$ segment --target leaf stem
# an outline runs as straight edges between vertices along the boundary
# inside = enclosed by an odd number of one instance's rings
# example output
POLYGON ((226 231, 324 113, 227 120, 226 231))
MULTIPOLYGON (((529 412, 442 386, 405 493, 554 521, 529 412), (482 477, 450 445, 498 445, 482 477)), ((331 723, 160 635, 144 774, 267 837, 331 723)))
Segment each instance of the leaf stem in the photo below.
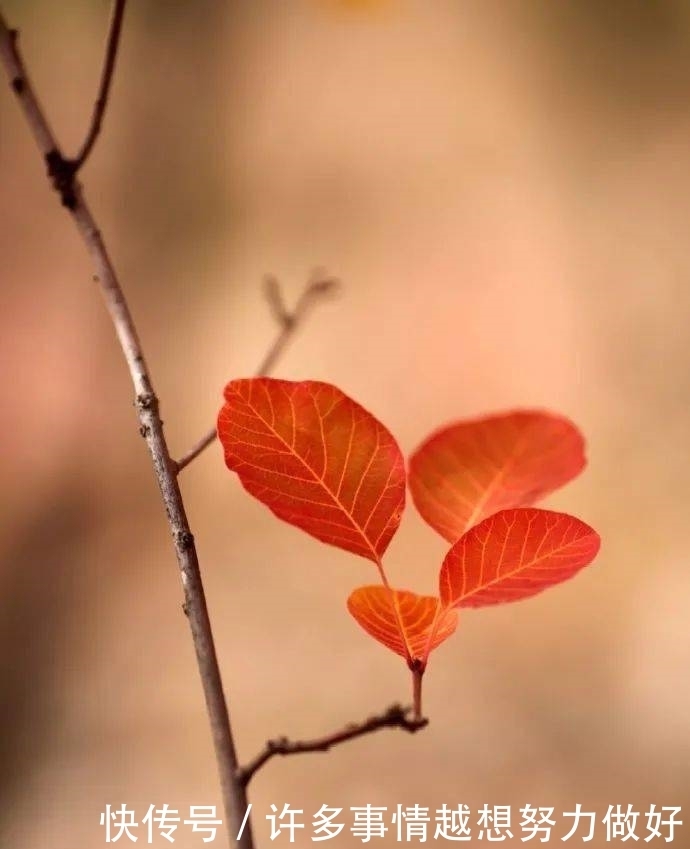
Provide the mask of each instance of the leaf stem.
POLYGON ((437 605, 436 609, 425 647, 424 654, 425 659, 429 657, 432 642, 436 634, 443 610, 442 603, 439 597, 437 601, 437 605))
POLYGON ((391 606, 394 612, 397 625, 402 642, 404 645, 407 653, 406 660, 411 669, 416 661, 410 654, 402 619, 396 602, 395 593, 388 580, 381 557, 376 560, 376 564, 383 586, 388 592, 391 606))
MULTIPOLYGON (((376 562, 377 569, 383 585, 391 594, 392 599, 392 589, 387 578, 383 564, 382 560, 379 556, 375 562, 376 562)), ((395 607, 396 613, 397 611, 397 607, 395 607)))
POLYGON ((414 664, 411 669, 413 681, 413 720, 418 722, 422 720, 423 716, 422 711, 422 684, 424 669, 418 664, 414 664))
POLYGON ((413 656, 410 652, 400 612, 397 605, 393 588, 391 587, 384 570, 382 559, 378 557, 376 564, 383 584, 389 594, 390 603, 393 610, 401 639, 407 653, 406 659, 408 666, 413 674, 413 721, 421 722, 423 718, 421 705, 422 679, 425 667, 425 661, 413 656))

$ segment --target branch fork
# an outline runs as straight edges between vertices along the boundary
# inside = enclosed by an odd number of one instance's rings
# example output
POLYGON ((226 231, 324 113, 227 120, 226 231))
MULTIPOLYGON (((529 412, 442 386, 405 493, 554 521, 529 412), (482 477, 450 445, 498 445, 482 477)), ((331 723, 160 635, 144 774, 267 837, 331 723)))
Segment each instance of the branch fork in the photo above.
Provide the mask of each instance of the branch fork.
MULTIPOLYGON (((318 300, 335 292, 339 284, 337 280, 319 271, 314 273, 304 288, 292 310, 287 310, 279 283, 273 275, 267 275, 264 281, 264 292, 269 308, 279 327, 279 332, 256 372, 256 376, 265 376, 270 373, 292 337, 310 310, 318 300)), ((215 425, 185 454, 174 464, 177 475, 218 438, 215 425)))

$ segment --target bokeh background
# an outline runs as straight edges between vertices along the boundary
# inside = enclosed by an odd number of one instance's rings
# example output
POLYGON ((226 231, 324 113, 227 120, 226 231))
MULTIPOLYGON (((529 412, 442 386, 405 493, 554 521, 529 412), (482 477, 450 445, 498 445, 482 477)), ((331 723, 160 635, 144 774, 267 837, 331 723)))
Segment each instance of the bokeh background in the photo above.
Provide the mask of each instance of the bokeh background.
MULTIPOLYGON (((430 728, 417 736, 385 731, 325 754, 274 761, 251 784, 258 847, 272 846, 265 814, 287 802, 311 815, 323 804, 345 808, 339 845, 360 845, 348 832, 352 805, 483 805, 532 806, 555 807, 554 841, 571 827, 557 815, 579 804, 603 817, 609 805, 690 804, 690 340, 690 4, 685 0, 389 0, 385 3, 272 0, 178 3, 142 0, 128 9, 113 96, 102 136, 82 178, 116 261, 146 348, 173 453, 179 456, 214 422, 225 381, 252 373, 276 332, 259 286, 265 272, 278 276, 291 303, 314 267, 323 266, 342 280, 341 295, 315 311, 279 364, 277 375, 332 381, 385 421, 407 453, 443 421, 516 407, 548 407, 573 417, 588 437, 590 468, 547 504, 583 517, 603 534, 597 563, 570 583, 521 604, 465 613, 457 634, 432 657, 424 689, 430 728)), ((41 161, 5 82, 0 87, 0 231, 3 502, 0 523, 0 842, 25 849, 86 849, 106 842, 98 819, 106 804, 127 804, 142 818, 149 805, 220 804, 214 762, 172 549, 144 443, 138 435, 129 379, 80 240, 46 184, 41 161)), ((410 697, 405 664, 361 633, 343 606, 350 589, 375 580, 371 565, 279 523, 226 472, 217 443, 183 473, 182 485, 199 550, 240 756, 249 759, 270 735, 315 736, 410 697)), ((109 4, 90 0, 3 0, 44 104, 67 151, 77 151, 95 94, 109 4)), ((432 592, 445 545, 409 507, 386 559, 396 585, 432 592)), ((606 845, 605 826, 599 823, 592 847, 606 845)), ((202 846, 200 839, 178 832, 178 844, 202 846)), ((673 845, 690 846, 686 825, 673 845)))

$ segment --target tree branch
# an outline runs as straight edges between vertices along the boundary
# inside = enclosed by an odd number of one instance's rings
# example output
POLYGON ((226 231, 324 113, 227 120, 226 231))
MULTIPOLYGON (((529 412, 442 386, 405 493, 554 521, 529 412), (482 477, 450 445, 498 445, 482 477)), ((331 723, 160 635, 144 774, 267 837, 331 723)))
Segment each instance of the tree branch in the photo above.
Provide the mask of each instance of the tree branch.
MULTIPOLYGON (((339 283, 334 278, 315 272, 303 290, 291 312, 286 309, 279 283, 275 277, 267 276, 264 281, 265 293, 270 309, 279 326, 279 332, 256 372, 256 376, 265 376, 270 372, 310 310, 318 300, 334 291, 339 283)), ((215 426, 207 432, 176 464, 176 470, 178 474, 218 438, 215 426)))
POLYGON ((234 835, 239 832, 247 806, 245 787, 237 778, 237 757, 212 634, 194 539, 189 526, 174 467, 165 438, 157 400, 134 323, 118 278, 102 237, 69 161, 65 159, 33 90, 17 46, 18 32, 9 29, 0 12, 0 56, 35 140, 48 166, 48 173, 63 205, 67 207, 93 261, 96 272, 94 279, 99 285, 131 375, 141 433, 148 446, 167 515, 183 587, 186 610, 190 626, 206 703, 221 783, 226 822, 229 828, 231 845, 240 849, 253 849, 251 830, 246 827, 240 840, 235 840, 234 835))
POLYGON ((382 714, 372 716, 362 722, 349 724, 345 728, 323 737, 302 741, 292 741, 285 737, 268 740, 264 749, 251 761, 245 766, 240 768, 237 774, 242 785, 246 787, 254 774, 272 758, 277 755, 283 756, 314 752, 324 752, 337 745, 384 728, 400 728, 410 733, 415 733, 428 725, 428 718, 408 718, 411 708, 404 708, 395 703, 382 714))
POLYGON ((127 0, 114 0, 112 10, 98 94, 93 110, 90 125, 82 147, 76 158, 72 162, 75 173, 83 166, 91 152, 99 135, 107 105, 114 72, 125 8, 127 0))

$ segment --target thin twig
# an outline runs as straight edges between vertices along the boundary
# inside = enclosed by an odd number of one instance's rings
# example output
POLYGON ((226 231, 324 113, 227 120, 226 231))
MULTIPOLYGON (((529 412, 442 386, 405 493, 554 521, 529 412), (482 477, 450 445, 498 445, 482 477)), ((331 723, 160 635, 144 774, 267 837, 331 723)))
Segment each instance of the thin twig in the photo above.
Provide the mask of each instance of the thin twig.
POLYGON ((276 755, 283 756, 314 752, 324 752, 337 745, 384 728, 400 728, 410 733, 415 733, 428 725, 428 718, 408 718, 411 708, 404 708, 396 704, 388 708, 384 713, 370 717, 361 723, 353 723, 340 730, 328 735, 310 740, 292 741, 285 737, 268 740, 264 749, 248 764, 237 771, 239 779, 245 787, 257 771, 276 755))
POLYGON ((166 510, 184 592, 184 602, 192 634, 217 759, 230 844, 237 849, 253 849, 251 830, 246 828, 240 840, 234 838, 242 823, 247 806, 245 787, 237 778, 237 757, 210 624, 194 540, 190 529, 178 483, 163 431, 157 400, 131 314, 107 249, 75 175, 64 156, 38 102, 17 47, 17 32, 10 30, 0 12, 0 56, 36 142, 48 166, 49 176, 64 205, 68 208, 95 266, 94 280, 98 282, 131 375, 141 434, 147 443, 166 510))
MULTIPOLYGON (((278 281, 272 276, 267 276, 264 281, 266 298, 270 309, 279 326, 279 332, 256 372, 256 376, 264 376, 270 373, 282 353, 311 308, 320 298, 333 292, 338 284, 335 279, 315 272, 301 293, 292 312, 286 309, 278 281)), ((216 440, 217 432, 214 426, 176 463, 176 469, 178 474, 216 440)))
POLYGON ((90 125, 85 139, 80 151, 72 163, 75 173, 83 166, 91 152, 99 135, 107 105, 116 62, 125 8, 127 0, 114 0, 112 10, 98 94, 93 110, 90 125))

